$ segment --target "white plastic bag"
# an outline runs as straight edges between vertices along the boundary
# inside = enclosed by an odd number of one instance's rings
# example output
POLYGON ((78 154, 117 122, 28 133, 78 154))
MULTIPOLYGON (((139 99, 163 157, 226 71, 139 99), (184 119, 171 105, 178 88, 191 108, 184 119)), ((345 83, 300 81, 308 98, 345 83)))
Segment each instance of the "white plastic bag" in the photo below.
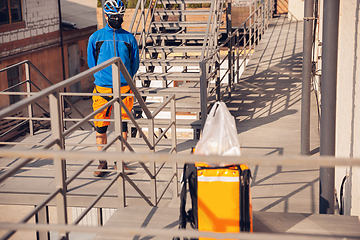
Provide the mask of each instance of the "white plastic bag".
POLYGON ((195 149, 195 154, 204 155, 212 155, 235 156, 241 156, 240 145, 238 139, 236 126, 234 117, 231 115, 224 102, 216 102, 212 108, 207 118, 203 131, 202 138, 198 142, 195 149))

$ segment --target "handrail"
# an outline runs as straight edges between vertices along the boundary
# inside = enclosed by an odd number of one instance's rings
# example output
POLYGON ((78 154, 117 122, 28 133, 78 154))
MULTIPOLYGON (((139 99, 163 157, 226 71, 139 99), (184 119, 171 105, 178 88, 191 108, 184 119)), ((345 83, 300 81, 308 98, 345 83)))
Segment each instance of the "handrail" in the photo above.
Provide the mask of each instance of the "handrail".
MULTIPOLYGON (((30 83, 32 85, 31 86, 35 86, 40 92, 41 90, 34 82, 30 80, 30 70, 29 65, 33 70, 37 71, 36 72, 41 78, 43 80, 51 86, 54 84, 32 63, 32 62, 28 60, 24 60, 24 61, 17 63, 2 69, 0 69, 0 73, 8 70, 12 68, 21 66, 21 65, 25 64, 26 71, 27 73, 26 80, 16 84, 0 92, 1 95, 24 95, 29 96, 34 94, 36 94, 28 91, 30 91, 30 87, 29 85, 27 89, 27 92, 7 92, 10 90, 24 84, 30 83)), ((30 133, 32 136, 33 132, 33 124, 32 120, 36 120, 40 121, 47 120, 47 118, 38 119, 34 119, 32 116, 32 110, 29 110, 29 117, 27 118, 29 121, 30 129, 30 133)), ((82 113, 70 100, 65 97, 64 99, 69 106, 74 110, 82 117, 85 117, 82 113)), ((49 115, 49 112, 42 107, 41 105, 36 102, 34 104, 40 108, 46 115, 49 115)), ((19 124, 18 124, 12 128, 11 131, 19 127, 21 125, 19 124)), ((94 126, 91 122, 87 123, 93 128, 95 127, 94 126)), ((71 116, 65 112, 65 114, 69 117, 71 116)), ((30 104, 28 108, 29 108, 33 107, 30 104)), ((7 134, 2 134, 1 137, 6 135, 7 134)), ((9 134, 9 131, 5 132, 9 134)))
MULTIPOLYGON (((146 161, 154 163, 161 163, 165 162, 170 163, 176 162, 180 164, 200 162, 204 162, 216 164, 236 164, 238 163, 250 165, 275 166, 298 166, 321 167, 348 166, 360 166, 360 158, 327 156, 305 156, 299 155, 285 156, 281 155, 273 156, 227 156, 205 155, 194 155, 190 154, 185 157, 181 154, 148 153, 125 153, 119 154, 115 152, 83 152, 59 150, 45 151, 47 150, 34 150, 30 151, 5 149, 0 152, 0 157, 9 157, 30 158, 37 159, 35 158, 52 159, 57 158, 73 160, 86 161, 89 159, 98 159, 105 158, 112 161, 121 160, 125 160, 129 162, 142 162, 146 161)), ((13 167, 16 171, 20 169, 13 167)))
MULTIPOLYGON (((115 133, 115 139, 110 139, 101 151, 102 155, 111 145, 116 144, 117 151, 124 151, 121 145, 125 144, 131 152, 133 150, 127 141, 122 137, 121 130, 121 107, 125 110, 132 121, 136 122, 134 118, 122 101, 120 89, 120 72, 122 73, 129 86, 133 93, 123 95, 134 95, 137 99, 145 114, 149 120, 149 129, 154 128, 154 118, 165 106, 170 104, 172 114, 167 131, 171 128, 174 134, 172 144, 172 151, 176 150, 176 129, 175 124, 176 120, 175 115, 175 95, 169 96, 167 100, 153 113, 149 111, 127 70, 125 66, 119 57, 115 57, 66 80, 51 86, 35 94, 29 94, 29 97, 9 106, 7 108, 0 110, 0 120, 10 116, 15 112, 45 97, 49 97, 50 111, 50 119, 52 127, 52 135, 54 139, 42 147, 42 149, 48 149, 52 147, 55 149, 64 149, 65 143, 65 137, 92 119, 98 113, 109 106, 113 106, 114 111, 115 133), (62 129, 63 118, 61 113, 60 102, 64 95, 72 93, 60 93, 61 90, 109 66, 112 66, 113 74, 113 94, 96 94, 99 95, 112 95, 113 99, 95 111, 89 114, 67 130, 62 129)), ((60 194, 66 199, 66 187, 89 166, 95 160, 100 158, 92 158, 77 171, 67 181, 64 174, 66 174, 65 161, 61 158, 54 158, 55 175, 55 179, 57 183, 63 182, 57 192, 49 196, 45 201, 49 201, 60 194), (55 164, 59 159, 62 164, 55 164)), ((116 177, 97 197, 75 222, 76 225, 86 213, 95 205, 111 186, 115 181, 119 181, 123 185, 125 178, 143 198, 147 202, 152 206, 156 206, 159 202, 163 195, 158 199, 156 193, 152 196, 152 203, 146 196, 132 181, 126 174, 122 166, 123 162, 118 159, 114 160, 121 163, 116 177)), ((27 164, 34 160, 34 158, 26 158, 13 168, 10 168, 0 176, 0 183, 15 173, 27 164)), ((159 139, 155 142, 153 133, 146 138, 138 124, 137 129, 143 134, 143 138, 148 145, 150 150, 154 151, 156 146, 165 134, 161 135, 159 139)), ((151 187, 156 189, 156 175, 143 164, 146 171, 147 169, 152 176, 151 187)), ((58 206, 58 214, 61 215, 66 208, 66 201, 56 203, 58 206)), ((176 182, 176 190, 177 188, 177 168, 175 164, 175 169, 170 181, 176 182)), ((118 196, 125 206, 125 191, 118 196)), ((178 192, 174 190, 174 197, 177 197, 178 192)), ((9 231, 6 236, 10 236, 14 233, 9 231)), ((31 212, 32 216, 39 210, 31 212)), ((64 219, 63 222, 68 222, 64 219)))

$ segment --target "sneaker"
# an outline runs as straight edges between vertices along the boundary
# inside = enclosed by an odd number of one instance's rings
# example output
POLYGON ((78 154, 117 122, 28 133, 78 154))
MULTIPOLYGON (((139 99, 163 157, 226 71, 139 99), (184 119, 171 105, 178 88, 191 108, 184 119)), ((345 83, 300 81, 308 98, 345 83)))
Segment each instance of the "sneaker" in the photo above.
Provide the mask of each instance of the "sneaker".
MULTIPOLYGON (((126 170, 130 170, 130 169, 124 162, 124 169, 126 170)), ((117 170, 117 162, 114 162, 114 169, 117 170)))
MULTIPOLYGON (((107 169, 107 161, 105 160, 101 160, 103 161, 99 161, 99 164, 97 169, 107 169)), ((103 171, 95 171, 94 174, 95 177, 101 177, 106 173, 103 171)))

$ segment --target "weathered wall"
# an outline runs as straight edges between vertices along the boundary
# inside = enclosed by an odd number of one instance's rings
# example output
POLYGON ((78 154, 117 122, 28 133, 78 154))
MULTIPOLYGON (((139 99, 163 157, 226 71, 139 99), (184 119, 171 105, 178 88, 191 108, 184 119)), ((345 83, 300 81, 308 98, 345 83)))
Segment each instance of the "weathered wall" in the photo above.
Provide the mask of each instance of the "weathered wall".
MULTIPOLYGON (((29 60, 54 84, 63 80, 62 58, 59 25, 58 4, 57 0, 24 0, 22 6, 24 22, 18 24, 0 25, 0 70, 14 64, 25 60, 29 60)), ((68 45, 76 43, 79 47, 79 52, 80 72, 84 71, 88 68, 86 60, 87 56, 87 43, 89 35, 96 30, 93 26, 85 29, 69 31, 64 31, 64 53, 65 79, 69 77, 68 54, 68 45)), ((41 90, 50 86, 32 69, 30 78, 41 90)), ((84 92, 90 92, 93 87, 93 78, 89 77, 81 81, 81 90, 84 92)), ((0 74, 0 91, 8 88, 7 74, 4 72, 0 74)), ((8 96, 0 96, 0 109, 9 105, 9 100, 8 96)), ((25 67, 20 68, 20 75, 25 81, 25 67)), ((34 86, 32 91, 37 91, 34 86)))
MULTIPOLYGON (((29 60, 53 83, 59 82, 62 78, 62 67, 53 67, 56 66, 62 66, 61 58, 61 54, 60 47, 54 47, 41 51, 37 51, 4 61, 1 61, 0 66, 0 70, 6 67, 25 60, 29 60)), ((30 70, 30 79, 41 89, 43 89, 50 86, 33 70, 30 70)), ((6 71, 0 77, 0 90, 8 88, 7 77, 6 71)), ((0 109, 9 105, 9 98, 6 96, 1 96, 0 105, 0 109)), ((20 68, 20 72, 23 82, 25 79, 25 70, 24 66, 20 68)), ((33 91, 37 91, 35 87, 31 87, 33 91)), ((44 101, 47 102, 47 100, 44 101)))
MULTIPOLYGON (((340 1, 339 43, 338 54, 338 72, 337 95, 336 142, 336 156, 343 157, 360 157, 360 112, 359 108, 360 104, 360 83, 360 58, 360 19, 359 0, 348 0, 346 1, 340 1)), ((348 215, 355 215, 360 216, 360 167, 336 167, 336 177, 335 184, 339 198, 341 184, 344 177, 348 176, 345 181, 344 190, 344 213, 348 215)))
POLYGON ((288 17, 290 20, 292 16, 299 20, 303 20, 304 14, 304 0, 289 0, 288 3, 288 17))
POLYGON ((0 26, 0 57, 4 57, 27 51, 58 42, 60 37, 59 32, 59 23, 58 6, 56 0, 23 0, 22 6, 24 22, 17 24, 4 25, 0 26))

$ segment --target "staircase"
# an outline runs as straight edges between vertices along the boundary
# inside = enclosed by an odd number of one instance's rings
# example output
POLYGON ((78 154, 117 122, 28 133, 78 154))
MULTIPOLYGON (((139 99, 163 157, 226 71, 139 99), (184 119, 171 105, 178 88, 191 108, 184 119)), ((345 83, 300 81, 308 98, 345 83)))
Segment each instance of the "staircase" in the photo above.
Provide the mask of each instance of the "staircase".
MULTIPOLYGON (((176 124, 178 129, 190 128, 194 130, 194 138, 197 138, 201 125, 201 100, 200 81, 201 77, 200 62, 216 48, 222 33, 225 29, 225 8, 219 8, 224 5, 224 1, 218 0, 181 0, 151 1, 146 11, 143 0, 139 0, 131 25, 130 30, 138 39, 141 56, 140 69, 135 78, 140 92, 145 95, 146 105, 153 112, 168 95, 175 94, 176 100, 177 119, 176 124), (190 8, 194 4, 206 6, 208 8, 190 8)), ((134 109, 137 116, 141 117, 140 106, 135 104, 134 109)), ((156 124, 161 129, 161 121, 156 124)))

